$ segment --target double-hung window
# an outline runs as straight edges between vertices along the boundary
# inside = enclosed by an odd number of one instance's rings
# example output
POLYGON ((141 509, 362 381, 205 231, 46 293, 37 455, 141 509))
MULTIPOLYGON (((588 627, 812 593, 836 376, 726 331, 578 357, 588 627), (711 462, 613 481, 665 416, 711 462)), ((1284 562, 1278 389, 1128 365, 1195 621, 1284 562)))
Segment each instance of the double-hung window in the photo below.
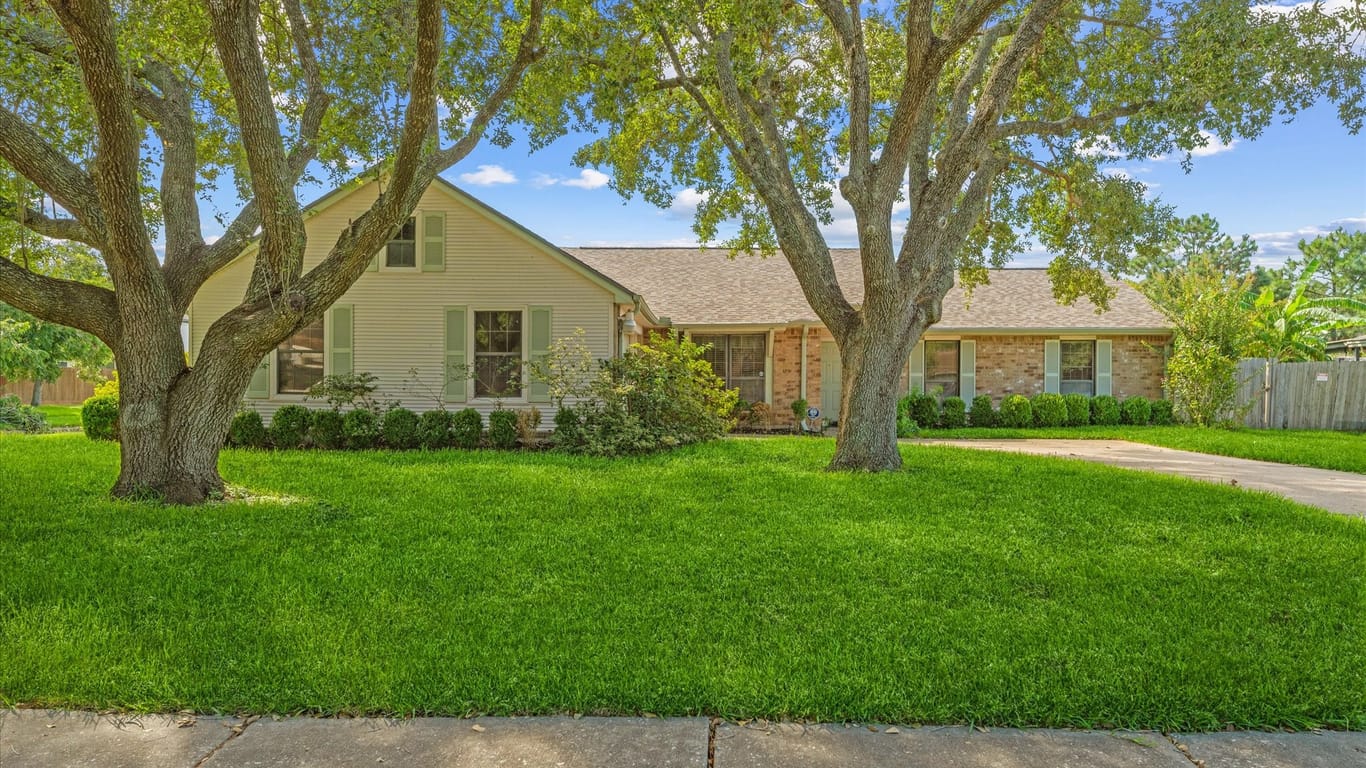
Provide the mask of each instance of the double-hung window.
POLYGON ((301 329, 278 346, 276 352, 276 393, 281 394, 306 394, 309 388, 322 380, 324 373, 324 320, 320 318, 313 323, 301 329))
POLYGON ((1060 341, 1060 393, 1065 394, 1080 394, 1091 396, 1095 394, 1095 344, 1094 340, 1072 341, 1060 341))
POLYGON ((385 253, 385 267, 391 269, 416 269, 417 265, 416 236, 416 227, 415 218, 410 217, 398 230, 393 238, 387 243, 385 253))
POLYGON ((926 393, 940 391, 944 397, 958 396, 960 392, 960 343, 956 341, 925 341, 925 381, 926 393))
POLYGON ((522 393, 521 377, 523 357, 523 312, 519 310, 501 311, 474 311, 474 361, 475 397, 520 397, 522 393))
POLYGON ((692 339, 695 343, 710 346, 703 355, 728 388, 739 389, 739 397, 747 402, 753 403, 766 401, 765 371, 767 339, 764 333, 751 334, 693 334, 692 339))

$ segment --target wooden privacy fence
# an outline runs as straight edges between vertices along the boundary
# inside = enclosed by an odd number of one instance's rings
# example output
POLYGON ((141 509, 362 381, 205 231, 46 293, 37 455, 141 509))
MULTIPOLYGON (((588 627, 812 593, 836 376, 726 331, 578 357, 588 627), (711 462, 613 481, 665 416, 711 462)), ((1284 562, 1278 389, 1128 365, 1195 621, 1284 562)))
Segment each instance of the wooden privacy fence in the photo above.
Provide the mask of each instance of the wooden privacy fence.
POLYGON ((1317 429, 1351 431, 1366 431, 1366 362, 1342 361, 1281 363, 1268 364, 1265 359, 1247 359, 1240 362, 1237 375, 1240 385, 1234 413, 1245 414, 1243 421, 1248 427, 1282 429, 1317 429))
MULTIPOLYGON (((79 379, 75 368, 64 368, 56 382, 45 383, 42 388, 41 397, 42 404, 59 405, 79 404, 93 395, 93 384, 79 379)), ((31 401, 33 386, 30 381, 11 381, 0 376, 0 396, 14 394, 18 395, 25 404, 31 401)))

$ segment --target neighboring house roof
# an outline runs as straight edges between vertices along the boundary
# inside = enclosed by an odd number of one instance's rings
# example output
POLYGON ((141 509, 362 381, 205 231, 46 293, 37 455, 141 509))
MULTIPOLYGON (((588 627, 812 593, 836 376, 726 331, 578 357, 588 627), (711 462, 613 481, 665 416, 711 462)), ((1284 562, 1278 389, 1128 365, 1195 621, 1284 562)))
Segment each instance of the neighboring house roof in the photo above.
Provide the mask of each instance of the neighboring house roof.
POLYGON ((1366 348, 1366 336, 1359 336, 1348 338, 1335 340, 1327 342, 1325 346, 1328 351, 1339 351, 1366 348))
MULTIPOLYGON (((744 254, 732 258, 726 249, 667 248, 570 248, 567 252, 648 298, 653 311, 678 326, 708 326, 782 325, 820 322, 805 299, 788 262, 779 255, 767 258, 744 254)), ((990 283, 976 287, 969 298, 958 285, 951 289, 943 303, 943 316, 934 327, 937 331, 1019 332, 1024 330, 1089 332, 1093 331, 1168 332, 1171 324, 1134 287, 1117 280, 1108 281, 1118 290, 1107 311, 1098 314, 1094 305, 1084 298, 1069 307, 1055 301, 1047 272, 1042 269, 990 270, 990 283)), ((863 287, 857 249, 831 249, 839 286, 854 305, 862 302, 863 287)))

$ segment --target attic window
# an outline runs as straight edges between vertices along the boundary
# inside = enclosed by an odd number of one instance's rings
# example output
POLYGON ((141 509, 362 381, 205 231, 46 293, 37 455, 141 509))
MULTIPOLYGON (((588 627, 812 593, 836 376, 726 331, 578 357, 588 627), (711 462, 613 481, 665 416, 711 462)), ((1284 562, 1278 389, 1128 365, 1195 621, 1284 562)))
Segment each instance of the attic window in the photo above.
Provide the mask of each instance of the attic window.
POLYGON ((416 255, 416 229, 415 218, 410 217, 398 230, 393 238, 386 244, 385 268, 412 269, 417 268, 416 255))

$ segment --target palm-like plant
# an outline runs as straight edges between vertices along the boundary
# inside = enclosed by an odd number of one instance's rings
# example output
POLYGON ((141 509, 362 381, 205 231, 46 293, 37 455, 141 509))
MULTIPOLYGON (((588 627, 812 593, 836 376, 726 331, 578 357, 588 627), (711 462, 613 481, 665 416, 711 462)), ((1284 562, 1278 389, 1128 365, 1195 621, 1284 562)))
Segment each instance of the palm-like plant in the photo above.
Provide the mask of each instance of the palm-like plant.
POLYGON ((1248 355, 1284 362, 1326 360, 1327 356, 1325 346, 1328 335, 1335 330, 1366 325, 1366 301, 1348 297, 1311 297, 1305 294, 1318 264, 1316 259, 1305 264, 1301 273, 1295 280, 1289 295, 1283 300, 1277 300, 1271 287, 1264 288, 1251 303, 1253 325, 1248 355))

